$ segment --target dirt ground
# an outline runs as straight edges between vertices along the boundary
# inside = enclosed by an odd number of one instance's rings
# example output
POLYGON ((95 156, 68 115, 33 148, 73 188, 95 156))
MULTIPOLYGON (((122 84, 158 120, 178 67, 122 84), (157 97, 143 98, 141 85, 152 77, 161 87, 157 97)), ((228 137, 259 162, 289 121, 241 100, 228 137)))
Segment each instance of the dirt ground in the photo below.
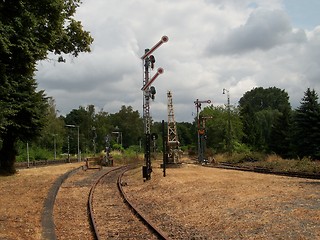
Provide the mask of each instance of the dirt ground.
POLYGON ((26 169, 19 170, 18 174, 12 176, 0 177, 0 190, 1 194, 0 203, 0 240, 13 240, 42 239, 41 218, 44 202, 47 196, 48 191, 56 179, 61 175, 70 170, 83 165, 83 163, 73 163, 60 165, 26 169))
MULTIPOLYGON (((153 163, 153 173, 150 181, 143 182, 141 174, 141 168, 127 172, 124 177, 126 184, 124 188, 127 194, 133 202, 139 203, 140 207, 152 217, 156 219, 160 215, 166 219, 167 223, 162 227, 169 232, 175 226, 188 235, 187 239, 320 239, 320 180, 312 180, 219 169, 183 164, 181 168, 173 168, 167 169, 167 176, 164 177, 158 163, 153 163)), ((17 175, 6 177, 0 177, 0 239, 41 239, 41 216, 44 201, 51 186, 55 179, 64 173, 83 164, 77 163, 21 170, 17 175)), ((170 236, 174 239, 180 239, 172 232, 170 236)))
POLYGON ((187 233, 184 237, 191 239, 320 239, 320 180, 312 180, 261 174, 257 173, 218 169, 185 164, 180 168, 167 169, 166 177, 163 177, 162 169, 153 166, 152 180, 142 183, 140 168, 126 174, 125 179, 127 185, 125 189, 128 195, 140 208, 149 213, 156 223, 157 218, 168 218, 168 224, 164 227, 174 240, 182 237, 171 233, 172 229, 187 233))

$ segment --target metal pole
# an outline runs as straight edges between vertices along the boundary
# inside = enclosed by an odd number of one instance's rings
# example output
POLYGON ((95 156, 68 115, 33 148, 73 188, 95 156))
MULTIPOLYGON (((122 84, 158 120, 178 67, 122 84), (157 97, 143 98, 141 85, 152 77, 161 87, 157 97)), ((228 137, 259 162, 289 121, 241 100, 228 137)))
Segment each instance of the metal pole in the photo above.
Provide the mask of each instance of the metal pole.
MULTIPOLYGON (((72 125, 66 125, 66 127, 77 128, 77 146, 78 150, 77 148, 78 153, 78 157, 76 158, 78 158, 78 162, 80 162, 80 145, 79 130, 80 126, 72 125)), ((68 136, 68 157, 70 163, 69 152, 69 134, 68 136)))
POLYGON ((78 132, 77 140, 78 146, 78 161, 79 163, 81 158, 80 155, 80 147, 79 143, 80 145, 79 132, 79 126, 77 126, 78 130, 77 128, 78 132))
POLYGON ((167 148, 166 150, 167 143, 166 139, 167 139, 165 135, 165 124, 163 119, 162 121, 162 131, 163 147, 163 177, 167 176, 166 175, 166 169, 167 155, 168 157, 167 152, 167 148))
POLYGON ((67 140, 68 144, 68 161, 70 164, 70 145, 69 140, 70 142, 69 138, 70 138, 68 133, 68 140, 67 138, 68 142, 67 140))
POLYGON ((168 36, 163 36, 160 41, 156 44, 150 49, 145 49, 145 54, 141 57, 144 69, 143 70, 143 85, 141 89, 143 92, 143 116, 144 122, 145 142, 146 140, 145 147, 145 160, 146 166, 143 166, 142 170, 143 172, 143 177, 147 180, 151 180, 151 174, 152 170, 151 165, 150 149, 151 141, 150 130, 151 126, 150 111, 150 98, 154 99, 155 92, 153 87, 149 87, 152 83, 159 75, 163 73, 163 69, 159 68, 156 74, 150 80, 149 75, 149 67, 153 68, 154 58, 155 57, 151 57, 151 54, 164 43, 168 41, 168 36))
POLYGON ((223 94, 227 93, 227 103, 228 119, 227 136, 227 149, 229 154, 231 154, 232 150, 231 145, 231 118, 230 101, 230 97, 229 90, 228 90, 224 88, 223 90, 223 94))
POLYGON ((200 139, 200 132, 199 134, 200 126, 199 111, 199 101, 197 98, 196 102, 197 112, 197 131, 198 147, 198 161, 201 162, 201 154, 200 139))
POLYGON ((54 139, 54 160, 56 160, 56 134, 53 135, 54 139))
POLYGON ((30 166, 30 162, 29 153, 29 146, 27 141, 27 168, 31 167, 30 166))
POLYGON ((197 99, 197 100, 193 102, 195 103, 197 110, 197 127, 198 145, 198 162, 202 163, 204 159, 203 154, 203 146, 202 148, 203 142, 203 135, 202 133, 200 137, 200 130, 203 131, 203 129, 201 129, 200 122, 199 114, 199 109, 201 109, 201 103, 205 103, 210 104, 211 102, 211 100, 199 101, 199 99, 197 99))

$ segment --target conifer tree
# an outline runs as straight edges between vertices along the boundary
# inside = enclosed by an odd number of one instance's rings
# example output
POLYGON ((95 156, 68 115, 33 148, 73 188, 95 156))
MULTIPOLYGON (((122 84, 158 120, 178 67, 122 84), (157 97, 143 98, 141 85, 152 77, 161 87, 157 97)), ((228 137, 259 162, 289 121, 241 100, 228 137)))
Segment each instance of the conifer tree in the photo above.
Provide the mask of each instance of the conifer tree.
POLYGON ((309 157, 313 159, 320 159, 320 106, 318 102, 318 95, 315 91, 308 88, 303 97, 301 103, 300 107, 296 110, 294 120, 294 128, 295 132, 294 137, 294 145, 296 153, 299 157, 309 157))

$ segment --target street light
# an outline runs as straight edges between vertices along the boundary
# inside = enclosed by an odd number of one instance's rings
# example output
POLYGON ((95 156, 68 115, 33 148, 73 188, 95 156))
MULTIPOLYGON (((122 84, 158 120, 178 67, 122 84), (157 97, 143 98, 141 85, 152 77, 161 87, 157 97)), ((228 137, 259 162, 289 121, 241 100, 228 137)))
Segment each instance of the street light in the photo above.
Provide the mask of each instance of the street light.
POLYGON ((96 156, 96 140, 97 136, 96 131, 96 129, 93 125, 92 130, 94 135, 93 136, 93 142, 94 152, 94 156, 96 156))
MULTIPOLYGON (((120 138, 120 144, 122 148, 122 132, 120 131, 113 131, 112 134, 117 134, 117 144, 119 144, 119 136, 120 138)), ((116 126, 116 130, 120 130, 117 128, 116 126)))
POLYGON ((80 162, 80 155, 79 140, 79 126, 75 125, 66 125, 66 127, 75 128, 77 128, 77 138, 78 152, 78 162, 80 162))
POLYGON ((53 134, 54 150, 54 160, 56 160, 56 136, 59 134, 53 134))

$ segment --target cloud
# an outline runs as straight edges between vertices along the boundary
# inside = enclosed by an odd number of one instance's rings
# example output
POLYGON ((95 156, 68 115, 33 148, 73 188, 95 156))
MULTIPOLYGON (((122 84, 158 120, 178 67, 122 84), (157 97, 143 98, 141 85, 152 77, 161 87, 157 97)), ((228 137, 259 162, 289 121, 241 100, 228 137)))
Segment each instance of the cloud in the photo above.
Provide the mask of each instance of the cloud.
MULTIPOLYGON (((90 31, 95 40, 92 46, 92 52, 82 54, 77 58, 66 56, 66 63, 58 63, 52 60, 39 62, 36 76, 40 89, 45 89, 48 96, 52 96, 56 101, 57 109, 64 115, 79 107, 91 104, 110 113, 118 112, 122 105, 131 106, 142 114, 142 101, 143 67, 141 58, 146 48, 150 48, 166 34, 170 40, 154 52, 156 60, 155 70, 150 72, 152 77, 158 67, 164 68, 164 74, 160 75, 153 84, 156 88, 157 92, 155 101, 151 103, 150 111, 153 118, 158 121, 167 119, 167 91, 172 90, 174 107, 177 121, 193 121, 194 101, 210 99, 214 105, 226 104, 226 96, 221 93, 223 88, 229 89, 231 103, 236 105, 245 92, 255 87, 278 87, 288 91, 292 104, 295 108, 303 96, 303 92, 309 87, 319 91, 320 28, 308 29, 296 29, 286 11, 282 0, 254 0, 178 0, 174 1, 164 0, 135 1, 127 0, 84 0, 78 11, 76 18, 82 22, 86 30, 90 31)), ((58 56, 49 55, 51 59, 57 59, 58 56)))
POLYGON ((265 51, 284 44, 295 43, 302 43, 306 41, 306 36, 303 30, 295 31, 293 30, 288 17, 282 10, 270 10, 258 9, 252 13, 245 24, 232 30, 220 39, 212 41, 208 48, 209 54, 239 54, 251 51, 258 50, 265 51))

